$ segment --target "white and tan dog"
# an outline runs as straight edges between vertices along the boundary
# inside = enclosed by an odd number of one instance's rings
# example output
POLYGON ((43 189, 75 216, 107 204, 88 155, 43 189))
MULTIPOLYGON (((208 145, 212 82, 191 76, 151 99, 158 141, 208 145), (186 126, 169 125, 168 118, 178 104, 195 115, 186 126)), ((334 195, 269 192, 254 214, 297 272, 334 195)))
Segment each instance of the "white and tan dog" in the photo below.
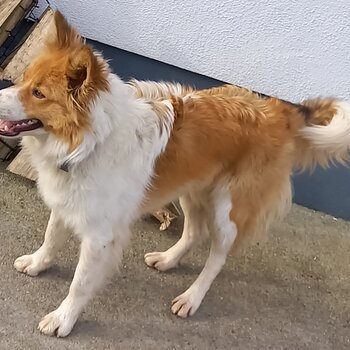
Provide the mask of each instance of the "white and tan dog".
POLYGON ((23 137, 23 147, 38 173, 38 188, 51 213, 43 244, 34 254, 22 256, 15 261, 15 268, 19 271, 34 276, 51 266, 59 249, 63 247, 71 231, 81 239, 80 259, 68 294, 59 307, 41 320, 39 327, 42 333, 63 337, 69 334, 83 309, 102 284, 109 273, 116 269, 122 258, 122 252, 130 237, 130 224, 139 217, 179 197, 185 216, 184 230, 181 239, 167 251, 145 254, 146 264, 163 271, 174 267, 199 239, 207 234, 210 226, 211 248, 205 267, 196 280, 185 292, 173 300, 171 309, 174 314, 183 317, 194 314, 213 281, 221 269, 232 247, 266 229, 272 219, 285 213, 291 202, 291 175, 294 168, 311 168, 318 164, 326 166, 330 160, 346 161, 350 144, 350 104, 333 100, 313 100, 298 104, 292 104, 273 98, 264 98, 254 93, 230 85, 197 92, 181 85, 135 81, 127 84, 110 72, 106 61, 86 45, 60 14, 56 12, 55 19, 57 33, 25 73, 22 83, 0 92, 0 135, 8 137, 23 137))

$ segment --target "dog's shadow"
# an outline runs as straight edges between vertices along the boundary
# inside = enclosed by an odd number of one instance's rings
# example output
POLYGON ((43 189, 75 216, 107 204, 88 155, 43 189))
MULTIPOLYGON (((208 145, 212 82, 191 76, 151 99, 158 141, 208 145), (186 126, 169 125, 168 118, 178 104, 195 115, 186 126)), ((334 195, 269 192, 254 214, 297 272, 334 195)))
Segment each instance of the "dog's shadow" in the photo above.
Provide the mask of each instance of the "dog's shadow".
POLYGON ((75 268, 73 267, 64 266, 57 264, 55 264, 48 269, 40 273, 40 274, 37 278, 45 280, 58 280, 56 281, 62 280, 66 282, 68 282, 72 281, 74 274, 75 268))

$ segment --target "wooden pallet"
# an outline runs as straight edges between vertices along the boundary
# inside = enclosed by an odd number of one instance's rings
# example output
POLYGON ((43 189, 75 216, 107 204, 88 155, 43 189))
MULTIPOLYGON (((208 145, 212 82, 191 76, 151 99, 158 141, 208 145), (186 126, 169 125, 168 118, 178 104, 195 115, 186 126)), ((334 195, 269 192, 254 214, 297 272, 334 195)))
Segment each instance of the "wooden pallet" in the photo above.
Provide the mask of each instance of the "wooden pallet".
POLYGON ((10 80, 15 83, 21 79, 22 75, 25 70, 29 65, 35 56, 39 53, 42 48, 44 44, 45 39, 52 29, 53 21, 53 12, 51 9, 47 9, 43 14, 38 23, 34 27, 24 43, 18 50, 4 69, 0 74, 0 79, 6 80, 10 80))
MULTIPOLYGON (((20 80, 25 70, 29 65, 32 60, 40 51, 44 45, 45 39, 52 29, 53 23, 53 12, 51 9, 47 9, 43 14, 38 22, 24 43, 19 49, 5 68, 0 74, 0 79, 10 80, 15 83, 20 80)), ((10 164, 7 169, 8 170, 16 174, 27 178, 36 182, 37 175, 28 162, 25 154, 21 151, 17 156, 10 164)))
MULTIPOLYGON (((11 31, 14 29, 18 22, 22 20, 25 14, 35 5, 36 1, 34 0, 0 0, 0 46, 2 46, 10 35, 11 31)), ((7 147, 1 141, 0 146, 0 155, 1 159, 6 157, 7 153, 9 152, 9 148, 7 147)), ((2 62, 0 69, 0 80, 2 77, 3 67, 5 67, 5 62, 2 62)), ((14 146, 17 144, 12 140, 6 140, 9 145, 14 146)))
POLYGON ((0 0, 0 47, 4 43, 9 36, 10 32, 23 17, 29 8, 33 6, 35 1, 31 0, 0 0))

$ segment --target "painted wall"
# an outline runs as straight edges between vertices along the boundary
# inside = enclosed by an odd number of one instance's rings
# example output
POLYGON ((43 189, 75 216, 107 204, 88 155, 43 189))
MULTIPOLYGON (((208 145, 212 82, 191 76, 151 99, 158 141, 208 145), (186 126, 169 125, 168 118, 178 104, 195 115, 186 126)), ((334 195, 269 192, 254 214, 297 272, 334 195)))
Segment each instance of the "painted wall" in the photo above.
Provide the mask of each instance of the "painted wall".
POLYGON ((283 0, 253 1, 223 0, 219 1, 205 0, 182 1, 178 0, 128 0, 124 1, 108 0, 50 0, 54 7, 58 7, 81 32, 86 37, 215 78, 245 86, 269 94, 296 101, 310 96, 329 95, 350 99, 350 0, 283 0))

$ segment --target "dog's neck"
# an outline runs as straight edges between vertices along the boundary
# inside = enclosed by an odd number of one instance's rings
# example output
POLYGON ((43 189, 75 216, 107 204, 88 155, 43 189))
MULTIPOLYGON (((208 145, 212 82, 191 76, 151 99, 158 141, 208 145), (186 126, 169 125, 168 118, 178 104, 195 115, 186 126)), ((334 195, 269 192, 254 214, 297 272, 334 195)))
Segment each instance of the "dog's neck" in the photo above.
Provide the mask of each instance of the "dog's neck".
MULTIPOLYGON (((144 103, 135 96, 129 85, 125 83, 116 75, 110 74, 109 78, 110 84, 110 92, 102 92, 93 103, 90 109, 90 116, 92 125, 92 131, 85 134, 81 143, 75 150, 69 152, 67 144, 58 139, 53 134, 47 134, 33 137, 36 139, 37 149, 40 150, 40 157, 54 166, 61 172, 70 173, 75 167, 89 158, 97 146, 102 146, 109 137, 111 133, 119 132, 123 133, 123 137, 127 134, 133 137, 139 124, 143 124, 142 117, 139 112, 140 104, 144 103)), ((125 152, 121 148, 120 152, 125 152)))

